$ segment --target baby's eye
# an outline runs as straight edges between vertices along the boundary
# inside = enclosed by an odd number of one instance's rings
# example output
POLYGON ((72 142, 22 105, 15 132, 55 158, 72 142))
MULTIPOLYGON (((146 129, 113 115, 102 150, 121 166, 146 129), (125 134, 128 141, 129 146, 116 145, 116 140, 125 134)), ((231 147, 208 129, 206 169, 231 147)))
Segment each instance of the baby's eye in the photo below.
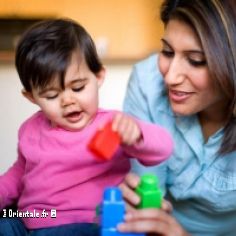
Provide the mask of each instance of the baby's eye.
POLYGON ((56 98, 57 98, 58 94, 53 94, 55 95, 49 95, 45 96, 47 100, 52 100, 56 98))
POLYGON ((79 92, 84 89, 85 86, 81 86, 79 87, 73 88, 71 89, 75 92, 79 92))

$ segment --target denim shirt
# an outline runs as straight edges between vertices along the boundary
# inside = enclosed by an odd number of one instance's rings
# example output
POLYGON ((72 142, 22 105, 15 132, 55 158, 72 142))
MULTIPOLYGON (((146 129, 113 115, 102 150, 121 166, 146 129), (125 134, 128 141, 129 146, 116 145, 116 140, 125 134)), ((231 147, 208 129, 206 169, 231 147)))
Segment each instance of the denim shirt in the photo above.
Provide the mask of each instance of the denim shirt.
POLYGON ((140 62, 135 65, 131 74, 124 103, 124 111, 141 119, 162 125, 171 133, 174 140, 174 151, 169 160, 159 166, 151 167, 145 167, 133 160, 133 171, 139 174, 150 172, 157 174, 165 197, 171 201, 174 207, 173 214, 181 225, 192 235, 211 236, 225 235, 227 236, 236 235, 236 152, 231 153, 220 157, 217 152, 221 144, 223 135, 223 129, 219 130, 214 134, 205 142, 198 119, 196 115, 184 117, 176 116, 172 111, 167 96, 162 76, 158 70, 157 65, 157 55, 153 55, 148 58, 140 62))

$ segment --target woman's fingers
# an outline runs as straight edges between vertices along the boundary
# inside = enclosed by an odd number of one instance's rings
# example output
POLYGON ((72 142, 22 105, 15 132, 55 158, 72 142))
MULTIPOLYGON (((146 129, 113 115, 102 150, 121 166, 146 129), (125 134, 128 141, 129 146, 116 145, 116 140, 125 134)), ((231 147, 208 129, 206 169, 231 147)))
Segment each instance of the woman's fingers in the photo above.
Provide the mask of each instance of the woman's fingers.
POLYGON ((118 225, 118 227, 117 227, 120 232, 127 232, 144 233, 142 232, 149 233, 155 233, 153 232, 160 234, 168 230, 168 226, 164 223, 162 222, 157 224, 157 222, 153 220, 154 221, 148 220, 149 221, 143 220, 136 220, 138 221, 134 221, 127 223, 118 225))
MULTIPOLYGON (((140 181, 140 180, 139 176, 138 176, 133 173, 129 173, 125 178, 124 182, 122 182, 119 186, 120 190, 121 189, 123 197, 126 200, 127 204, 127 209, 131 209, 138 205, 140 201, 140 197, 136 194, 134 190, 138 185, 140 181)), ((169 213, 171 213, 173 209, 173 208, 170 202, 164 199, 163 198, 161 209, 166 212, 169 213)))
POLYGON ((172 204, 168 201, 164 199, 163 198, 161 209, 166 212, 169 213, 171 213, 173 209, 173 208, 172 204))
POLYGON ((125 219, 127 222, 132 221, 134 221, 142 219, 157 220, 163 222, 165 222, 169 224, 172 224, 174 220, 175 219, 166 212, 162 210, 158 209, 151 208, 147 208, 145 209, 136 210, 135 212, 130 212, 126 215, 125 219))
POLYGON ((125 205, 126 209, 126 212, 132 212, 136 210, 136 207, 135 206, 130 204, 129 204, 127 201, 125 205))
POLYGON ((124 180, 124 181, 130 188, 135 189, 138 185, 140 181, 140 177, 134 173, 131 173, 127 174, 124 180))
POLYGON ((118 229, 122 232, 134 232, 139 233, 143 232, 150 233, 157 233, 161 234, 165 232, 168 232, 168 227, 169 223, 168 219, 164 218, 166 217, 166 213, 162 214, 161 211, 156 210, 152 209, 142 209, 144 210, 132 211, 134 212, 129 212, 125 217, 126 222, 123 224, 118 225, 118 229))
POLYGON ((188 235, 176 221, 172 216, 165 212, 161 210, 155 209, 145 209, 141 210, 138 210, 131 212, 128 213, 125 218, 126 222, 119 225, 118 224, 118 229, 122 232, 135 232, 139 233, 143 232, 148 233, 154 233, 159 235, 168 236, 186 236, 188 235))
POLYGON ((136 206, 140 201, 140 197, 135 193, 134 189, 138 186, 140 179, 138 176, 132 173, 129 173, 125 178, 124 182, 119 185, 120 190, 121 189, 123 197, 127 202, 129 204, 133 206, 136 206))
POLYGON ((123 196, 127 203, 127 214, 125 218, 125 222, 119 225, 118 224, 118 228, 121 232, 148 233, 148 235, 176 236, 189 236, 183 229, 179 223, 169 214, 172 210, 172 206, 170 202, 163 200, 162 205, 162 209, 144 209, 138 210, 134 208, 140 201, 140 197, 136 194, 134 190, 138 185, 140 181, 140 177, 130 172, 125 178, 124 182, 120 184, 120 188, 122 192, 123 196))

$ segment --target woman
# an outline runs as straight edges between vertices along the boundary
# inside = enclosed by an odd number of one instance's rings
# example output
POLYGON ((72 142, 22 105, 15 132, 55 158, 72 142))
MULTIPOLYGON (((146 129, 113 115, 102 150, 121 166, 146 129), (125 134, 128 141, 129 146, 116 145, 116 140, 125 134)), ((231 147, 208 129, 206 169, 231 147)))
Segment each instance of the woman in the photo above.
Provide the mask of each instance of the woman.
MULTIPOLYGON (((225 235, 229 236, 236 235, 236 124, 236 15, 235 0, 184 0, 180 1, 166 0, 162 3, 161 18, 165 26, 165 31, 162 40, 163 45, 159 57, 155 55, 135 65, 129 84, 124 104, 124 110, 137 117, 162 125, 168 129, 174 138, 174 152, 170 159, 163 165, 151 170, 156 172, 163 186, 166 199, 170 201, 173 207, 173 215, 168 214, 164 211, 149 209, 129 212, 125 223, 119 226, 119 230, 124 231, 152 233, 165 236, 174 235, 225 235), (160 72, 157 70, 157 60, 160 72)), ((132 205, 136 205, 139 199, 132 190, 137 186, 139 180, 137 176, 129 175, 121 186, 125 198, 132 205)), ((133 169, 141 173, 141 167, 135 164, 133 169)))

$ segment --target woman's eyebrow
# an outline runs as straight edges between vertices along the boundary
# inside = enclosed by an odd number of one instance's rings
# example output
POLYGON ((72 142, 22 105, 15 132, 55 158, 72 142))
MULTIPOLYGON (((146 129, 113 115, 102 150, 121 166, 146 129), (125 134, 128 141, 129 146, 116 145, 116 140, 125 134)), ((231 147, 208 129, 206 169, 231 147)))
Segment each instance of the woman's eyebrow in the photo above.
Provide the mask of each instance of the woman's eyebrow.
MULTIPOLYGON (((187 53, 191 53, 200 54, 204 56, 206 54, 202 51, 204 50, 198 49, 188 49, 190 50, 185 50, 182 52, 187 53)), ((172 48, 172 47, 168 42, 166 39, 162 38, 161 41, 170 48, 172 48)))
POLYGON ((199 50, 188 50, 184 51, 185 53, 190 54, 194 54, 198 55, 198 54, 202 56, 205 56, 205 53, 203 51, 199 50))
POLYGON ((163 38, 161 38, 161 41, 169 47, 172 48, 170 44, 167 42, 168 41, 163 38))

